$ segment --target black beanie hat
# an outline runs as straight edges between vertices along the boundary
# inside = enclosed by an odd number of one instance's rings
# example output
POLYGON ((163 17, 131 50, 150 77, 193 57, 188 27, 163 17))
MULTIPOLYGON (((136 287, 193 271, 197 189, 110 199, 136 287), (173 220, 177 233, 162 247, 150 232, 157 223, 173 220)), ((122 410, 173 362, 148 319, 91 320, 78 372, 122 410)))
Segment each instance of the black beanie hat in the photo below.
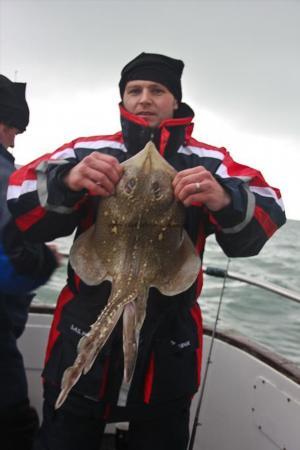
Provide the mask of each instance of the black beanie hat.
POLYGON ((26 83, 13 82, 6 77, 0 74, 0 122, 4 123, 9 126, 16 127, 20 132, 24 132, 29 122, 29 109, 25 97, 26 83))
POLYGON ((121 73, 121 78, 119 84, 121 98, 123 98, 125 88, 128 81, 137 80, 147 80, 157 82, 167 87, 177 100, 181 102, 182 95, 181 86, 181 81, 180 81, 184 66, 184 62, 164 55, 148 53, 143 52, 127 64, 123 69, 121 73))

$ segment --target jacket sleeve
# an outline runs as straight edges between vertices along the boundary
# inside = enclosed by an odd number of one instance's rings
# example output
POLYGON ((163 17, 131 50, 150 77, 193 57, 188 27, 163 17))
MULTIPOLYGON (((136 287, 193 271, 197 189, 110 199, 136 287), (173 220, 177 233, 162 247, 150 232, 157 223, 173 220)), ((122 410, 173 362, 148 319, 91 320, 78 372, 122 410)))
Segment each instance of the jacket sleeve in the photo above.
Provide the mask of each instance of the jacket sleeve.
POLYGON ((8 205, 18 227, 31 242, 44 242, 53 240, 59 237, 70 235, 74 230, 78 224, 80 207, 86 197, 84 191, 78 192, 74 192, 70 190, 63 184, 62 180, 63 174, 78 162, 74 148, 75 141, 61 147, 52 154, 47 154, 18 170, 11 175, 8 190, 8 205))
POLYGON ((227 256, 232 257, 236 257, 253 256, 259 253, 263 246, 276 230, 286 222, 285 213, 280 191, 276 188, 269 186, 260 172, 251 168, 235 162, 231 157, 227 151, 225 151, 223 160, 215 173, 215 177, 224 188, 230 194, 232 201, 230 205, 219 211, 214 213, 210 212, 210 219, 214 226, 217 241, 227 256))
POLYGON ((44 244, 34 244, 27 241, 22 233, 15 224, 7 207, 6 200, 7 185, 9 176, 14 169, 13 164, 7 164, 3 163, 1 169, 0 194, 0 262, 0 289, 1 293, 12 295, 29 293, 37 288, 47 282, 50 277, 57 266, 56 258, 50 249, 44 244))

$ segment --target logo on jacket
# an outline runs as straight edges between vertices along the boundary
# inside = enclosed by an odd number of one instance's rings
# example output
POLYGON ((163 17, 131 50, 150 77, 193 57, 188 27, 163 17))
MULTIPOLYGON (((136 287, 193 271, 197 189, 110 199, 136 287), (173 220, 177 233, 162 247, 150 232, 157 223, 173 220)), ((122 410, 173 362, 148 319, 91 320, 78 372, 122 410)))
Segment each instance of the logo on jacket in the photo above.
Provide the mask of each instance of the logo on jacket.
POLYGON ((181 342, 179 343, 173 340, 170 341, 170 342, 172 346, 176 346, 181 349, 183 349, 183 348, 191 346, 191 344, 189 340, 187 341, 181 342))
POLYGON ((78 335, 80 336, 84 336, 86 333, 77 326, 73 324, 71 324, 70 329, 70 330, 74 332, 78 335))

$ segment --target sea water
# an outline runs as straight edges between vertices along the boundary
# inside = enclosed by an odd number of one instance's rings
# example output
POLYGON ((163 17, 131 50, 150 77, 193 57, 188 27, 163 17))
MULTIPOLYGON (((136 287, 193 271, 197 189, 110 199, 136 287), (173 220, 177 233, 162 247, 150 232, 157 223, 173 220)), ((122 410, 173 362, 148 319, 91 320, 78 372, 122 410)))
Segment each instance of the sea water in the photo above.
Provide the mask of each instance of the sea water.
MULTIPOLYGON (((222 330, 233 330, 251 339, 300 365, 300 304, 277 295, 244 283, 227 279, 223 296, 218 329, 222 330)), ((247 258, 232 258, 229 262, 229 271, 236 272, 258 280, 274 283, 281 287, 300 293, 300 221, 293 221, 289 220, 266 244, 258 256, 247 258)), ((210 325, 214 323, 224 280, 204 275, 204 286, 201 296, 198 300, 203 313, 204 323, 210 325)), ((34 303, 38 304, 55 304, 59 292, 66 282, 66 260, 63 264, 55 273, 47 284, 38 290, 34 303)), ((203 265, 227 269, 228 260, 216 242, 214 237, 209 237, 207 243, 203 265)), ((72 238, 61 238, 56 241, 60 251, 67 253, 72 242, 72 238)))

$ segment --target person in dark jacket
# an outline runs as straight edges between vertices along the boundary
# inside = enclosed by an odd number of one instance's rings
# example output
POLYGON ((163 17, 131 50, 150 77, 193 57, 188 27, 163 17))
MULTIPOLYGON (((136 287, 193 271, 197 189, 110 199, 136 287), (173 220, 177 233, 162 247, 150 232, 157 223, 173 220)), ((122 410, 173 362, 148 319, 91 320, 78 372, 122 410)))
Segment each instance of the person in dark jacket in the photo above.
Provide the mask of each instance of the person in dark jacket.
MULTIPOLYGON (((206 236, 214 233, 219 244, 228 256, 255 256, 271 236, 286 221, 280 191, 269 186, 258 171, 235 162, 226 150, 197 141, 192 135, 194 113, 190 107, 182 102, 181 77, 184 65, 182 61, 164 55, 142 53, 123 68, 119 85, 122 101, 120 105, 122 131, 110 136, 97 136, 75 139, 17 172, 11 177, 8 198, 9 205, 19 227, 30 240, 40 242, 72 233, 76 229, 75 240, 94 223, 99 199, 113 194, 123 172, 121 163, 140 151, 149 140, 153 141, 160 153, 178 172, 173 181, 175 198, 186 206, 185 228, 194 244, 199 257, 203 256, 206 236)), ((88 332, 91 325, 105 306, 110 292, 110 284, 107 280, 97 286, 88 286, 82 281, 69 264, 67 284, 60 294, 49 338, 44 373, 44 418, 35 449, 68 450, 82 449, 95 450, 99 448, 105 424, 112 421, 129 421, 129 450, 186 450, 189 437, 189 409, 191 399, 199 387, 200 379, 202 344, 202 319, 197 299, 201 292, 203 278, 201 269, 196 282, 186 291, 172 298, 166 297, 154 288, 150 289, 145 320, 141 330, 136 364, 129 390, 125 395, 121 388, 123 372, 122 337, 122 321, 119 322, 88 373, 80 377, 61 408, 55 410, 54 405, 59 393, 63 373, 75 360, 79 339, 88 332)))
POLYGON ((0 74, 0 219, 0 413, 1 447, 10 450, 24 449, 28 450, 32 448, 33 439, 38 427, 38 419, 36 411, 29 404, 26 376, 22 356, 17 346, 17 340, 23 333, 27 318, 28 310, 35 289, 47 281, 57 266, 56 255, 44 244, 32 243, 26 240, 11 218, 6 201, 8 182, 9 176, 15 171, 14 159, 7 149, 14 146, 15 135, 25 131, 29 121, 29 111, 25 96, 25 84, 13 82, 4 76, 0 74))

